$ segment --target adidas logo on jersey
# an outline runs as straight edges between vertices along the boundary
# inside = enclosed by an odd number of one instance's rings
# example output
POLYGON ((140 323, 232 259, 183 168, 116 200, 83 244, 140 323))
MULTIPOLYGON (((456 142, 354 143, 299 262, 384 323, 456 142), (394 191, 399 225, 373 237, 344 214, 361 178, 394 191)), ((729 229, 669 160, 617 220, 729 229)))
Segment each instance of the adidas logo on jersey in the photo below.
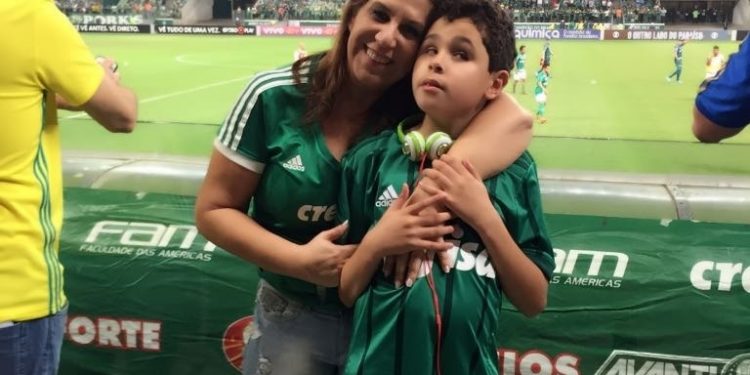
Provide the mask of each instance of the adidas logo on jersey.
POLYGON ((398 194, 393 186, 394 185, 389 185, 378 198, 375 204, 376 207, 389 207, 398 196, 398 194))
POLYGON ((293 170, 303 172, 305 171, 305 168, 302 162, 301 155, 297 155, 290 159, 286 162, 282 164, 283 167, 289 170, 293 170))

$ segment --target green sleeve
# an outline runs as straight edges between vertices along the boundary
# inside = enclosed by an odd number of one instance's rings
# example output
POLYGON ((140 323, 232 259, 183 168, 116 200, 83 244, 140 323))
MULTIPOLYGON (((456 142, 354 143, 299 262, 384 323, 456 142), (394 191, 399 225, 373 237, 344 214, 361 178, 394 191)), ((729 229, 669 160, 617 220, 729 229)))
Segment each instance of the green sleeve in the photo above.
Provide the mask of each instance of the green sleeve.
POLYGON ((540 187, 536 169, 536 165, 532 163, 527 170, 527 173, 523 181, 523 189, 520 196, 525 202, 523 203, 526 209, 526 213, 520 222, 518 234, 516 241, 522 250, 541 270, 547 279, 549 280, 555 267, 553 250, 544 219, 541 196, 540 187))
MULTIPOLYGON (((554 267, 554 257, 551 242, 546 227, 543 214, 540 189, 535 164, 529 159, 529 163, 515 170, 514 176, 504 181, 505 183, 490 190, 495 192, 493 203, 501 215, 508 230, 516 243, 526 256, 538 266, 548 280, 551 278, 554 267)), ((510 168, 520 167, 518 163, 510 168)))
POLYGON ((354 152, 346 155, 342 163, 342 175, 340 183, 340 190, 337 211, 337 222, 349 221, 349 227, 347 232, 343 239, 344 243, 359 243, 370 228, 373 218, 372 208, 364 203, 372 200, 367 200, 365 196, 368 190, 370 169, 367 160, 371 158, 366 152, 354 152))
POLYGON ((268 149, 266 139, 266 121, 263 108, 267 90, 264 91, 264 84, 267 80, 262 73, 253 78, 243 91, 228 114, 218 134, 215 144, 224 154, 234 161, 256 172, 261 173, 268 159, 268 149))

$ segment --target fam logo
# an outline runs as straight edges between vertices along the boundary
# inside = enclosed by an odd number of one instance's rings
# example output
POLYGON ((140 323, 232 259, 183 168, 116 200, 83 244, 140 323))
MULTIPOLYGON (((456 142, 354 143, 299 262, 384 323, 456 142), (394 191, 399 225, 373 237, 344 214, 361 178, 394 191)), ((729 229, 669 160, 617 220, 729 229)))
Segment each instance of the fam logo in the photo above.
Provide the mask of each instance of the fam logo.
POLYGON ((699 290, 706 291, 713 291, 730 292, 743 288, 745 292, 750 293, 750 265, 746 266, 741 263, 719 262, 709 261, 698 261, 692 268, 690 274, 690 280, 693 287, 699 290))
POLYGON ((222 348, 226 359, 233 367, 239 371, 241 371, 244 351, 245 346, 254 333, 253 316, 247 316, 237 320, 230 324, 224 332, 222 342, 222 348))
POLYGON ((166 224, 158 223, 118 221, 99 221, 92 228, 79 248, 81 252, 99 253, 117 255, 156 257, 205 261, 211 261, 216 245, 207 241, 199 235, 197 228, 193 225, 166 224))
POLYGON ((608 288, 620 288, 628 267, 629 257, 626 253, 610 251, 578 250, 574 249, 570 250, 554 249, 555 261, 555 271, 550 284, 561 284, 587 287, 608 288))
POLYGON ((635 375, 639 374, 658 375, 750 375, 750 353, 741 354, 730 359, 685 356, 651 353, 620 350, 614 350, 594 375, 635 375))

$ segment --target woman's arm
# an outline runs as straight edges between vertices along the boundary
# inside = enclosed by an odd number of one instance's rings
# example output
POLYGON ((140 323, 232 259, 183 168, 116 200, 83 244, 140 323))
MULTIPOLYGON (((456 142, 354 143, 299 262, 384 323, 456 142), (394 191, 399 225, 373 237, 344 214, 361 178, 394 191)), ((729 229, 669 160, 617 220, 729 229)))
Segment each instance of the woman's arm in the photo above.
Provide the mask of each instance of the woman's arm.
POLYGON ((489 102, 485 108, 478 114, 474 118, 469 125, 451 147, 449 154, 459 159, 466 160, 472 164, 483 178, 494 176, 512 164, 528 147, 532 138, 533 117, 510 95, 504 92, 494 100, 489 102))
MULTIPOLYGON (((495 269, 504 291, 512 303, 525 315, 530 317, 538 314, 546 307, 548 282, 541 270, 522 250, 510 233, 491 200, 479 175, 468 162, 461 162, 454 158, 446 157, 433 163, 433 169, 426 171, 426 175, 437 183, 438 187, 424 187, 433 193, 444 193, 446 206, 468 225, 475 229, 480 236, 495 269)), ((529 211, 534 207, 527 207, 529 211)))
MULTIPOLYGON (((486 107, 477 115, 454 143, 448 153, 455 158, 469 161, 483 178, 494 176, 512 164, 527 148, 531 141, 532 133, 533 117, 511 96, 503 92, 496 99, 488 103, 486 107)), ((408 283, 416 278, 421 262, 421 254, 407 254, 388 261, 384 267, 384 272, 389 273, 394 270, 394 280, 398 283, 408 283)), ((439 262, 444 270, 449 270, 452 265, 449 264, 450 258, 444 253, 438 253, 439 262)), ((413 202, 418 202, 429 197, 422 189, 417 188, 411 200, 413 202)), ((427 212, 435 212, 441 208, 429 208, 427 212)))
POLYGON ((214 149, 205 179, 198 194, 195 213, 196 223, 200 233, 218 246, 266 270, 325 286, 337 286, 339 279, 339 271, 355 246, 341 246, 333 243, 346 229, 344 225, 322 232, 307 244, 298 245, 268 231, 246 214, 251 199, 258 185, 261 175, 235 163, 214 149))

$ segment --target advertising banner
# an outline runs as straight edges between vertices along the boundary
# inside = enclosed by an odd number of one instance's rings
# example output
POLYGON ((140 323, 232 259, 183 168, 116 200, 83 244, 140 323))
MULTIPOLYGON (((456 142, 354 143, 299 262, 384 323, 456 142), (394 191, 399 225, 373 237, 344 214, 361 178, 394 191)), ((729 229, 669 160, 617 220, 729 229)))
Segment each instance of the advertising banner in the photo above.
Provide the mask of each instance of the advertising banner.
POLYGON ((70 14, 68 17, 72 24, 88 24, 111 25, 138 25, 147 24, 143 16, 138 14, 107 15, 85 14, 70 14))
POLYGON ((583 30, 551 29, 521 29, 515 28, 515 37, 518 39, 565 39, 588 40, 597 40, 601 39, 601 31, 590 29, 583 30))
POLYGON ((700 41, 727 41, 732 40, 732 36, 731 32, 724 30, 705 30, 663 31, 631 30, 604 30, 604 40, 678 40, 682 39, 700 41))
POLYGON ((262 36, 334 36, 338 30, 338 25, 320 26, 277 26, 259 25, 257 28, 257 35, 262 36))
MULTIPOLYGON (((497 339, 501 375, 739 375, 750 374, 750 249, 750 225, 741 225, 557 215, 546 215, 556 260, 546 311, 534 319, 525 318, 508 303, 504 303, 497 339)), ((65 266, 66 290, 70 303, 60 374, 162 374, 237 375, 244 343, 252 333, 253 300, 258 270, 203 239, 193 224, 194 197, 67 188, 65 222, 61 244, 61 259, 65 266)))
POLYGON ((750 370, 750 327, 746 318, 750 311, 750 225, 713 224, 678 221, 641 220, 557 215, 547 215, 547 220, 555 251, 556 269, 552 278, 546 311, 535 319, 527 319, 505 303, 498 338, 501 348, 501 375, 529 375, 534 374, 557 375, 685 375, 739 375, 736 365, 744 363, 743 368, 750 370))
POLYGON ((256 34, 257 26, 216 26, 194 25, 160 25, 155 27, 156 32, 160 34, 176 34, 199 35, 232 35, 253 36, 256 34))
POLYGON ((80 32, 101 33, 150 33, 150 25, 116 25, 80 24, 74 24, 75 28, 80 32))
POLYGON ((561 39, 569 39, 590 40, 601 40, 601 30, 596 30, 589 29, 585 30, 562 30, 561 39))
POLYGON ((257 285, 257 269, 220 249, 199 235, 193 223, 194 198, 169 195, 129 193, 80 189, 66 189, 65 225, 61 243, 61 260, 66 267, 65 290, 70 302, 60 374, 199 374, 203 375, 236 374, 253 308, 254 291, 257 285))
POLYGON ((515 29, 515 35, 516 39, 562 39, 562 31, 557 29, 515 29))

